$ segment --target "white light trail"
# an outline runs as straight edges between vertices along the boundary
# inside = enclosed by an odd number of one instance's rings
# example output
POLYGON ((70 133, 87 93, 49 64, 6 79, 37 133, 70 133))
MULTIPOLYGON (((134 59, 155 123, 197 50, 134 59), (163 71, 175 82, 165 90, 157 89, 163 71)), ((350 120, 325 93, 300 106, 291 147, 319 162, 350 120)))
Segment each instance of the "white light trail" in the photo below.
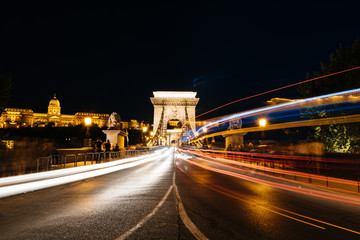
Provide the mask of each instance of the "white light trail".
POLYGON ((221 123, 232 120, 233 119, 253 116, 259 114, 263 114, 273 112, 275 112, 279 110, 283 110, 282 111, 296 108, 303 104, 307 104, 328 98, 334 97, 338 96, 338 97, 342 96, 357 95, 360 93, 360 88, 356 88, 358 89, 355 89, 329 94, 309 98, 281 104, 256 109, 248 111, 238 113, 223 117, 198 129, 198 130, 195 132, 200 133, 203 128, 207 128, 208 129, 212 126, 216 124, 221 123))
POLYGON ((62 169, 51 171, 36 173, 34 173, 23 175, 0 178, 0 186, 4 186, 9 185, 22 183, 26 182, 35 181, 64 176, 74 174, 100 169, 113 166, 130 162, 139 160, 145 157, 152 157, 157 156, 167 149, 160 149, 162 150, 157 150, 153 153, 146 155, 131 158, 123 159, 118 160, 100 164, 81 166, 72 168, 62 169))
POLYGON ((155 153, 129 159, 125 161, 121 160, 101 164, 78 167, 78 170, 72 168, 68 169, 56 170, 52 172, 39 173, 13 177, 9 177, 8 179, 1 179, 4 185, 5 183, 14 185, 0 187, 0 198, 33 191, 56 186, 73 182, 103 175, 117 171, 133 167, 168 156, 173 153, 169 148, 162 151, 158 151, 155 153))

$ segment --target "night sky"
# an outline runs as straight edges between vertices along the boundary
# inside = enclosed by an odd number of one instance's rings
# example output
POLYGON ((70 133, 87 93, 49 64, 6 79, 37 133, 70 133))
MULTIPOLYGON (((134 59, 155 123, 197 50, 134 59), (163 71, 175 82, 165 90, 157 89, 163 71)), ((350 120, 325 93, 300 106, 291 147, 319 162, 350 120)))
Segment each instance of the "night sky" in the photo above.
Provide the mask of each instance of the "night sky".
MULTIPOLYGON (((269 1, 238 1, 234 4, 228 4, 223 1, 212 3, 185 4, 171 0, 171 4, 144 4, 136 0, 131 6, 120 3, 104 4, 101 0, 94 3, 64 5, 51 3, 35 5, 32 1, 26 5, 17 4, 0 7, 1 38, 0 66, 12 76, 13 85, 9 107, 29 108, 37 112, 47 113, 48 102, 55 92, 61 104, 63 114, 74 114, 78 112, 119 113, 123 120, 138 119, 152 123, 153 109, 150 98, 156 90, 197 91, 200 99, 197 109, 197 114, 231 101, 285 85, 305 80, 306 73, 320 68, 320 61, 328 61, 330 53, 335 51, 341 43, 349 47, 360 34, 360 14, 358 1, 343 1, 315 3, 303 1, 291 1, 273 4, 269 1)), ((237 104, 204 117, 211 117, 262 106, 264 101, 276 96, 295 98, 299 97, 296 87, 237 104)))

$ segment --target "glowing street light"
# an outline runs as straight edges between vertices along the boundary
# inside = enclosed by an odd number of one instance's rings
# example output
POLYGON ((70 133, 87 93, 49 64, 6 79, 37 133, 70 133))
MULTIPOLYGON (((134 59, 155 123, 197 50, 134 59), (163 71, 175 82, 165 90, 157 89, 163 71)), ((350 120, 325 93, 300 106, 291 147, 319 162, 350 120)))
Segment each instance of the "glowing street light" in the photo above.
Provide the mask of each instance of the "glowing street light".
POLYGON ((262 118, 258 120, 259 126, 261 127, 265 127, 267 124, 267 120, 264 118, 262 118))
POLYGON ((86 126, 90 126, 92 122, 92 119, 89 117, 87 117, 84 119, 85 123, 86 126))
POLYGON ((143 126, 142 129, 142 140, 145 145, 145 133, 147 132, 148 128, 145 126, 143 126))
POLYGON ((204 134, 205 133, 207 132, 207 128, 205 126, 203 129, 204 134))
MULTIPOLYGON (((260 127, 265 128, 267 124, 267 120, 264 118, 260 118, 258 121, 260 127)), ((265 138, 265 134, 263 129, 261 132, 261 138, 263 139, 265 138)))
POLYGON ((88 147, 91 146, 91 142, 90 135, 89 127, 91 126, 92 120, 90 117, 86 117, 84 120, 86 128, 86 138, 84 140, 84 146, 88 147))
POLYGON ((150 133, 151 136, 154 136, 155 133, 152 131, 150 133))

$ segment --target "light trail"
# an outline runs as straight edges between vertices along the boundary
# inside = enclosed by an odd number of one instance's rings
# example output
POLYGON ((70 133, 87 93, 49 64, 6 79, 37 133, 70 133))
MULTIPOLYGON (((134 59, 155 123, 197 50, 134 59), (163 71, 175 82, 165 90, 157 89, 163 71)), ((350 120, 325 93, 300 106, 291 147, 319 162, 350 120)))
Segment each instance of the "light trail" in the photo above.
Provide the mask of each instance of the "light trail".
MULTIPOLYGON (((202 137, 200 134, 205 127, 208 133, 211 128, 212 128, 222 123, 228 122, 235 119, 259 116, 272 113, 277 113, 282 111, 286 111, 295 109, 304 108, 323 106, 340 103, 349 102, 357 103, 359 100, 358 98, 360 94, 360 88, 328 94, 324 95, 295 101, 266 107, 251 110, 230 115, 216 119, 212 122, 200 128, 196 131, 199 135, 198 136, 202 137)), ((191 140, 198 139, 197 136, 192 136, 191 135, 191 139, 182 141, 187 141, 191 140)), ((253 132, 254 131, 259 131, 259 128, 254 128, 253 132)), ((341 119, 346 117, 341 117, 336 121, 341 121, 341 119)), ((321 123, 327 120, 319 120, 321 123)), ((303 126, 307 126, 303 120, 303 126)), ((267 131, 270 125, 269 124, 266 128, 267 131)), ((283 125, 283 127, 287 127, 287 125, 283 125)), ((352 121, 354 122, 359 121, 358 120, 352 121)), ((264 130, 263 127, 260 131, 264 130)), ((300 123, 301 125, 300 121, 296 121, 300 123)), ((326 122, 322 124, 327 124, 326 122)), ((316 124, 315 122, 312 124, 316 124)))
POLYGON ((196 116, 196 118, 197 118, 204 115, 209 113, 227 106, 238 102, 253 98, 273 92, 284 89, 294 86, 320 79, 340 74, 351 71, 355 70, 360 69, 360 66, 359 66, 357 67, 356 67, 344 70, 329 74, 302 81, 300 82, 288 85, 278 88, 264 92, 260 93, 250 96, 233 101, 215 108, 203 113, 196 116))
POLYGON ((263 131, 274 130, 288 128, 306 127, 313 126, 317 126, 334 124, 347 123, 353 123, 360 122, 360 113, 355 115, 343 116, 326 118, 314 119, 306 120, 275 124, 270 124, 265 127, 252 127, 244 128, 229 130, 222 131, 201 136, 201 137, 190 141, 187 143, 192 143, 198 141, 202 138, 207 138, 224 135, 228 135, 240 133, 254 132, 263 131))
MULTIPOLYGON (((245 163, 237 161, 225 159, 223 158, 214 158, 207 156, 206 157, 210 158, 214 161, 220 161, 226 163, 242 166, 249 168, 256 169, 264 171, 278 173, 293 176, 296 174, 296 176, 301 177, 311 177, 312 179, 325 180, 332 182, 356 186, 359 185, 357 181, 342 179, 328 176, 316 175, 314 174, 297 171, 282 169, 277 169, 269 167, 250 164, 251 163, 245 163)), ((203 158, 203 155, 192 151, 180 150, 188 153, 193 154, 197 156, 202 156, 203 158)), ((258 163, 274 163, 271 161, 262 161, 258 163)), ((281 163, 281 165, 286 165, 285 163, 281 163)), ((286 166, 290 166, 292 165, 288 165, 286 166)))
MULTIPOLYGON (((225 159, 234 159, 228 161, 248 161, 252 163, 268 164, 279 165, 290 167, 294 167, 310 169, 318 169, 339 170, 355 172, 354 167, 336 167, 321 166, 323 165, 327 165, 328 162, 317 161, 311 161, 311 163, 306 163, 307 161, 303 159, 299 159, 300 163, 293 163, 293 161, 289 159, 282 158, 281 160, 270 158, 271 154, 263 154, 264 158, 255 157, 251 157, 239 155, 234 154, 234 152, 228 151, 224 151, 223 155, 227 155, 225 159), (320 163, 317 166, 316 163, 320 163)), ((219 154, 213 153, 202 153, 202 154, 191 152, 191 154, 206 157, 217 159, 219 158, 219 154)), ((336 163, 341 164, 348 163, 359 166, 359 161, 353 160, 355 161, 333 162, 331 163, 336 163)))
POLYGON ((210 171, 234 177, 252 182, 265 185, 276 188, 284 190, 303 194, 333 200, 356 205, 360 205, 360 199, 358 198, 347 196, 343 196, 338 194, 327 192, 322 191, 314 189, 309 189, 303 188, 299 189, 298 187, 286 185, 287 184, 278 183, 241 174, 230 171, 219 169, 201 164, 188 159, 181 159, 188 163, 210 171))
POLYGON ((306 156, 286 155, 270 154, 251 152, 247 152, 227 151, 223 150, 203 149, 195 149, 197 150, 195 151, 220 153, 225 154, 225 153, 239 155, 255 156, 262 157, 276 158, 290 160, 300 160, 307 161, 324 162, 345 163, 359 164, 358 160, 349 160, 330 158, 318 157, 310 156, 306 156))
MULTIPOLYGON (((100 169, 117 165, 134 161, 139 160, 144 158, 144 156, 135 157, 126 159, 122 159, 104 163, 99 164, 82 166, 71 168, 54 170, 45 172, 33 173, 23 175, 6 177, 0 178, 0 186, 3 186, 28 182, 42 180, 50 178, 54 178, 68 175, 80 173, 100 169)), ((161 154, 166 149, 163 149, 147 155, 145 156, 151 157, 155 157, 161 154)))
MULTIPOLYGON (((297 213, 278 207, 273 205, 267 204, 267 206, 261 205, 263 204, 254 203, 254 200, 245 195, 243 195, 215 185, 209 185, 202 182, 194 177, 189 175, 180 168, 178 164, 176 165, 182 172, 195 181, 210 189, 225 195, 247 203, 253 205, 257 206, 274 213, 285 217, 305 224, 325 230, 325 228, 321 226, 296 218, 299 217, 309 220, 324 224, 329 226, 360 235, 360 232, 324 221, 314 218, 297 213), (290 216, 295 215, 296 217, 290 216), (281 213, 283 212, 288 214, 281 213)), ((185 157, 185 158, 179 157, 183 159, 189 159, 185 157)))
POLYGON ((350 180, 341 179, 337 178, 318 175, 296 171, 287 170, 283 169, 276 169, 268 167, 263 166, 253 165, 249 163, 244 163, 231 160, 224 159, 218 158, 209 160, 202 158, 197 158, 202 161, 213 164, 247 174, 254 172, 252 169, 258 170, 263 172, 256 172, 256 174, 275 179, 294 183, 302 185, 307 185, 308 187, 312 187, 316 186, 324 189, 329 190, 329 189, 352 194, 357 192, 342 189, 335 187, 327 187, 325 183, 328 182, 328 184, 333 183, 348 185, 355 187, 358 187, 358 182, 350 180), (276 173, 283 176, 286 175, 291 177, 296 176, 297 178, 301 177, 305 179, 309 179, 323 181, 324 185, 316 183, 308 183, 297 180, 288 179, 283 177, 279 177, 267 174, 266 172, 276 173), (220 162, 229 164, 236 165, 244 167, 249 169, 243 169, 219 163, 220 162))
POLYGON ((90 168, 86 169, 86 167, 91 167, 91 165, 82 167, 83 172, 80 172, 75 174, 69 169, 63 169, 65 170, 69 170, 70 173, 68 175, 64 174, 60 177, 56 172, 60 170, 57 170, 48 173, 53 173, 53 177, 48 176, 52 174, 47 174, 48 179, 43 179, 43 175, 30 174, 29 173, 30 177, 26 175, 22 176, 16 176, 23 178, 23 182, 19 184, 19 179, 15 179, 17 184, 6 186, 0 187, 0 198, 6 197, 14 195, 52 187, 73 182, 103 175, 129 168, 137 166, 149 162, 154 161, 172 154, 171 148, 167 148, 167 150, 161 151, 151 155, 144 155, 140 157, 137 157, 131 161, 130 160, 126 163, 124 163, 120 160, 108 163, 100 164, 102 168, 96 169, 90 168), (32 182, 28 182, 30 178, 32 182), (92 169, 89 172, 88 169, 92 169))

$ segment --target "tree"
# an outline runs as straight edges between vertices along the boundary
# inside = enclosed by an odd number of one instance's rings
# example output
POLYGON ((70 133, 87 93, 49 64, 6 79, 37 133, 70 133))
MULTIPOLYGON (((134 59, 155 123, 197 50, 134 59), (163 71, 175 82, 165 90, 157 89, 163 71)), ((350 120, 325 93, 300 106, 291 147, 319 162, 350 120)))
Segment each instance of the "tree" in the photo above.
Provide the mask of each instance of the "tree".
MULTIPOLYGON (((318 140, 324 143, 325 147, 328 152, 341 152, 346 153, 359 152, 360 134, 360 124, 356 123, 349 124, 334 124, 326 126, 322 126, 314 127, 311 138, 318 140)), ((358 88, 360 88, 360 69, 321 79, 304 84, 299 86, 298 90, 302 96, 306 98, 325 94, 348 90, 358 88)), ((308 73, 306 78, 323 76, 332 73, 360 66, 360 40, 358 37, 353 44, 351 49, 340 44, 339 49, 337 49, 335 53, 331 53, 329 63, 320 62, 321 71, 314 71, 311 77, 309 73, 308 73)), ((316 109, 316 113, 311 115, 311 118, 325 118, 343 115, 359 113, 357 109, 348 110, 339 112, 339 111, 332 112, 320 107, 316 109)), ((314 109, 309 110, 307 111, 313 111, 314 109)))
MULTIPOLYGON (((324 94, 351 89, 358 88, 360 87, 360 69, 352 71, 321 79, 304 84, 299 86, 298 91, 301 93, 303 97, 311 97, 316 96, 320 94, 324 94)), ((343 70, 348 69, 355 67, 360 66, 360 40, 358 37, 355 41, 351 49, 340 44, 339 49, 336 50, 336 53, 331 53, 329 57, 331 58, 329 63, 320 62, 321 67, 321 71, 313 71, 312 77, 317 77, 325 75, 343 70)), ((308 72, 307 79, 311 77, 309 73, 308 72)))

